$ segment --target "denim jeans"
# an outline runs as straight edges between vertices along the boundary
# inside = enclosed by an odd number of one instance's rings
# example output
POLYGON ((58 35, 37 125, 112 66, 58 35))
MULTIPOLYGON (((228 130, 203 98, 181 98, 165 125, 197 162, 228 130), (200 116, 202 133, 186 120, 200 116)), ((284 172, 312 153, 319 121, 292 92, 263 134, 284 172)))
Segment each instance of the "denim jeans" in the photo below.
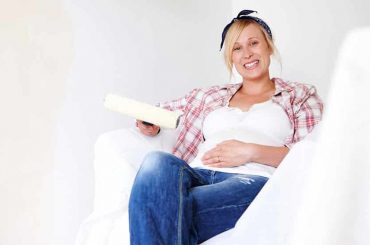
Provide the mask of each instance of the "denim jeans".
POLYGON ((129 205, 129 214, 130 236, 131 245, 144 245, 167 244, 171 245, 192 244, 198 244, 218 234, 234 227, 237 221, 253 200, 267 181, 269 179, 261 176, 226 173, 203 169, 192 168, 184 161, 170 154, 162 152, 152 152, 146 156, 136 177, 131 193, 129 205))

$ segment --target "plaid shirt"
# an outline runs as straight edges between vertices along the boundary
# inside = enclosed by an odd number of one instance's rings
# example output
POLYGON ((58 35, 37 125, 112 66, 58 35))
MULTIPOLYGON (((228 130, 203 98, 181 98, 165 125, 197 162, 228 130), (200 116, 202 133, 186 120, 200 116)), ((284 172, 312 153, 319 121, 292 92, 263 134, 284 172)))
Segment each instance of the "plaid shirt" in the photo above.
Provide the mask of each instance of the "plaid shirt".
MULTIPOLYGON (((242 84, 238 84, 229 84, 202 89, 195 89, 182 98, 175 100, 159 104, 160 107, 174 111, 179 110, 183 112, 179 135, 173 149, 173 154, 189 163, 198 154, 198 146, 203 140, 202 126, 204 120, 208 114, 214 110, 227 105, 232 96, 238 91, 242 84)), ((291 123, 291 131, 285 141, 285 146, 290 148, 297 142, 303 139, 306 135, 312 131, 314 127, 322 118, 323 104, 320 98, 317 94, 314 86, 295 82, 286 82, 279 78, 273 78, 275 85, 275 92, 271 100, 282 107, 286 113, 291 123)))

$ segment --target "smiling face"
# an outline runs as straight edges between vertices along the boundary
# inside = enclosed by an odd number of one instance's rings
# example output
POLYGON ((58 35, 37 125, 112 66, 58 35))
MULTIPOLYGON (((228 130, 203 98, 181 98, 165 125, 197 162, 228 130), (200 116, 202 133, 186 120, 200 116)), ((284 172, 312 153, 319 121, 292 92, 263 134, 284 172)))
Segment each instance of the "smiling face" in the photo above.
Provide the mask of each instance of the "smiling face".
POLYGON ((272 54, 272 49, 267 42, 264 34, 258 24, 250 23, 244 27, 237 39, 232 47, 231 56, 231 60, 239 74, 243 77, 243 81, 254 81, 259 80, 270 79, 269 75, 270 57, 272 54))

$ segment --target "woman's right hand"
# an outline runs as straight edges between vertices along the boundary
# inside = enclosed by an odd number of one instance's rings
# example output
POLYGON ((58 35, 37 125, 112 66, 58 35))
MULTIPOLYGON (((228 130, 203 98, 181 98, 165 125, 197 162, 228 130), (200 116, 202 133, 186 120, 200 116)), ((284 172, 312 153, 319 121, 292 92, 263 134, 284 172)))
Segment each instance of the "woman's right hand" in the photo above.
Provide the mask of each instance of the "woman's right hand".
POLYGON ((147 136, 151 136, 152 137, 156 136, 159 132, 160 131, 160 127, 156 125, 148 125, 144 123, 140 120, 137 120, 136 123, 136 125, 141 133, 147 136))

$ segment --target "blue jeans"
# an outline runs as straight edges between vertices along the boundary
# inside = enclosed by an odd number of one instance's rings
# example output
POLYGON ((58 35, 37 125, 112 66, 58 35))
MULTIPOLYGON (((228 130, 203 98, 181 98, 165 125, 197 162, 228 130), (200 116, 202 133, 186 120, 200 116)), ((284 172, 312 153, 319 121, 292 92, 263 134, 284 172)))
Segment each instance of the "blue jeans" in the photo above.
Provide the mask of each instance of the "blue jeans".
POLYGON ((192 244, 198 244, 218 234, 234 227, 237 221, 269 179, 261 176, 227 173, 203 169, 193 169, 184 161, 170 154, 159 152, 153 152, 148 154, 143 162, 135 180, 131 193, 129 205, 129 214, 130 236, 131 245, 144 245, 167 244, 171 245, 192 244))

